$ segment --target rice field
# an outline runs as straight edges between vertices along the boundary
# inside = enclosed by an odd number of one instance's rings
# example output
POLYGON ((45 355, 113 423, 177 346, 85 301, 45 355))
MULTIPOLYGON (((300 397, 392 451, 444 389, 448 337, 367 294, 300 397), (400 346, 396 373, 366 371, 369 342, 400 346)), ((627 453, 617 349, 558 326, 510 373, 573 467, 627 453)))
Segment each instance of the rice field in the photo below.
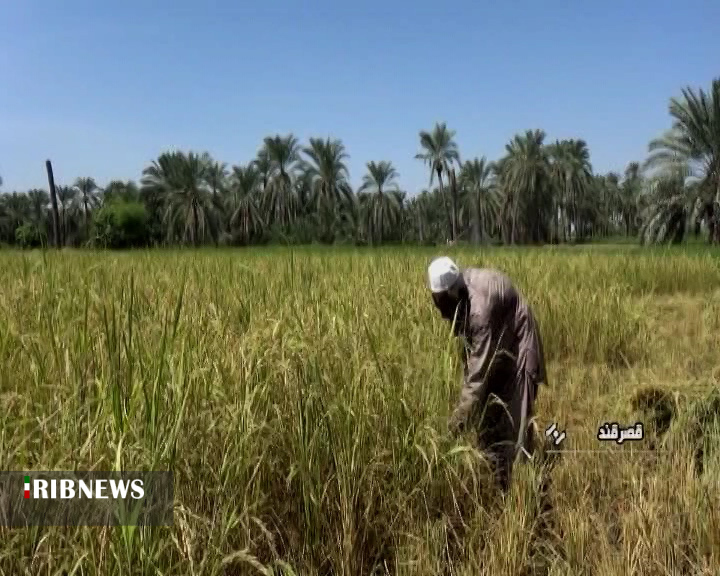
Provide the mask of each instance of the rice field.
POLYGON ((494 488, 486 461, 469 439, 450 438, 445 422, 459 394, 461 370, 457 343, 433 307, 424 284, 429 259, 446 251, 420 248, 349 249, 335 248, 105 252, 0 252, 0 393, 1 397, 0 470, 112 470, 117 462, 126 470, 173 470, 175 477, 175 525, 171 528, 0 528, 0 575, 219 575, 223 574, 372 575, 717 575, 720 566, 720 252, 705 249, 570 248, 474 249, 464 247, 447 250, 462 265, 493 266, 509 274, 532 306, 539 321, 548 362, 549 383, 538 392, 537 425, 541 432, 553 421, 567 433, 562 454, 541 450, 529 465, 517 467, 511 492, 504 499, 494 488), (645 440, 604 446, 596 438, 599 426, 610 421, 645 424, 645 440))

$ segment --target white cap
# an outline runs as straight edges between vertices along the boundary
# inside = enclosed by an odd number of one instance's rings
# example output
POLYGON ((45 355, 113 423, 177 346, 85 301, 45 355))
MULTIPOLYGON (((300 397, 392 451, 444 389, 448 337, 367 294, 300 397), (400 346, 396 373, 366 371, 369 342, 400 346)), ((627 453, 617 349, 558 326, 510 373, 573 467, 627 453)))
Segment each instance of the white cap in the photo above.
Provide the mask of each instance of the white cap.
POLYGON ((431 262, 428 268, 429 289, 434 293, 447 291, 452 286, 453 286, 460 276, 460 270, 453 260, 447 257, 439 257, 431 262))

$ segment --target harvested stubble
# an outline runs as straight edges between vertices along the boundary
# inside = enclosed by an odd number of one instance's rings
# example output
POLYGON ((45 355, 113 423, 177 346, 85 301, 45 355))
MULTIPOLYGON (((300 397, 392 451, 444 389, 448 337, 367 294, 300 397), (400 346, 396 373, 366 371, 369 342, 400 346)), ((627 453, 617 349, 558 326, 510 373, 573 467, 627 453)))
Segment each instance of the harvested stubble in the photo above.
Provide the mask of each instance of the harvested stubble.
POLYGON ((538 427, 556 422, 567 431, 566 450, 598 450, 597 429, 604 421, 647 422, 646 444, 613 448, 620 453, 543 455, 520 469, 505 503, 495 493, 483 458, 470 447, 447 436, 446 419, 459 391, 460 369, 456 343, 432 307, 425 289, 425 265, 439 252, 427 249, 315 249, 106 253, 0 253, 0 389, 4 411, 0 469, 29 470, 113 469, 173 469, 177 486, 174 528, 56 528, 0 529, 0 573, 5 574, 317 574, 503 574, 596 575, 717 574, 720 569, 720 436, 714 396, 720 365, 720 258, 710 251, 539 249, 451 250, 461 265, 495 266, 511 275, 538 315, 549 364, 549 385, 540 390, 538 427), (672 412, 672 425, 656 429, 652 423, 663 410, 672 412), (665 398, 663 406, 647 406, 651 398, 665 398))

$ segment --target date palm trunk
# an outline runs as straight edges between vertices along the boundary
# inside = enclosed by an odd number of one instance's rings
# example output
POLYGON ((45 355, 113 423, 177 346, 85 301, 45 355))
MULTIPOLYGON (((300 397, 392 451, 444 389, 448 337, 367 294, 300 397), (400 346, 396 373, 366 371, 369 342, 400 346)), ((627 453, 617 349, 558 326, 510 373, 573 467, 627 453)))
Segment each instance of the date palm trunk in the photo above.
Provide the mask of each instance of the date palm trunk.
POLYGON ((89 225, 88 204, 87 195, 85 195, 83 199, 84 211, 84 223, 85 241, 87 242, 89 239, 89 225))
POLYGON ((450 185, 451 207, 452 212, 451 219, 451 228, 452 242, 457 242, 457 236, 458 217, 457 208, 457 183, 454 169, 451 169, 449 175, 450 185))
POLYGON ((711 226, 710 229, 710 242, 716 244, 720 244, 720 180, 719 178, 716 188, 716 192, 712 208, 712 215, 710 219, 711 226))
POLYGON ((199 228, 198 211, 197 204, 193 201, 192 207, 193 213, 193 244, 196 248, 199 244, 199 228))
POLYGON ((424 224, 422 211, 418 208, 416 214, 417 212, 418 227, 418 231, 420 244, 424 244, 424 224))
POLYGON ((382 186, 378 186, 378 195, 379 199, 378 206, 380 210, 380 218, 376 219, 376 224, 378 228, 378 243, 382 245, 383 239, 383 234, 385 223, 384 218, 386 214, 384 209, 385 203, 383 193, 382 186))
POLYGON ((437 172, 439 182, 440 194, 443 200, 444 205, 447 218, 448 227, 448 231, 452 235, 453 226, 452 222, 452 218, 450 208, 448 204, 446 192, 443 182, 442 175, 442 170, 440 167, 437 172))
POLYGON ((52 166, 49 158, 46 162, 46 168, 50 193, 52 210, 53 232, 53 244, 55 248, 60 248, 60 233, 59 214, 57 201, 57 197, 52 166))

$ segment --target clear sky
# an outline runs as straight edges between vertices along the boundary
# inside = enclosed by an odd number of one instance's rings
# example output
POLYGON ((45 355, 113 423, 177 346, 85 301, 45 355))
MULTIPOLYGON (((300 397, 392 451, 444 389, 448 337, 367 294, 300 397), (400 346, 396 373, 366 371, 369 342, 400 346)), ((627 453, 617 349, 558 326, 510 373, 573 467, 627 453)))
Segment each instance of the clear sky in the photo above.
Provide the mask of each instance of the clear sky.
POLYGON ((94 176, 101 186, 111 179, 140 179, 142 168, 169 147, 205 151, 232 165, 252 160, 264 136, 292 132, 304 141, 311 136, 340 137, 347 146, 352 184, 359 184, 367 160, 392 160, 400 174, 400 185, 412 195, 428 183, 427 169, 413 157, 418 150, 418 132, 444 120, 455 130, 462 158, 500 156, 508 140, 517 132, 542 127, 550 138, 577 137, 586 139, 596 171, 622 170, 629 161, 644 159, 648 140, 669 127, 668 100, 687 85, 706 88, 720 72, 720 0, 611 0, 403 1, 293 0, 250 3, 241 1, 135 0, 0 0, 0 173, 5 191, 47 186, 43 161, 52 159, 58 183, 69 184, 78 176, 94 176))

